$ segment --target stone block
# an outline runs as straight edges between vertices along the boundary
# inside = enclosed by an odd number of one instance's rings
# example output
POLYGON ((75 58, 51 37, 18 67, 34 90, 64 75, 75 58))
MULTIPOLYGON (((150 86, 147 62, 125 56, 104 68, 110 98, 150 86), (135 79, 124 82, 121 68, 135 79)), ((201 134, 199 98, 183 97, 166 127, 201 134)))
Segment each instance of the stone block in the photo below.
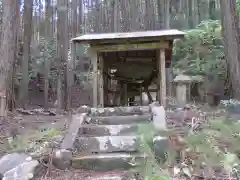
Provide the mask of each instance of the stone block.
POLYGON ((119 152, 123 151, 132 152, 137 151, 138 147, 138 141, 136 136, 101 136, 99 137, 80 137, 76 139, 74 147, 75 147, 75 151, 80 152, 98 152, 98 153, 102 152, 106 153, 107 152, 119 152))
POLYGON ((79 136, 105 136, 112 135, 110 136, 127 135, 136 134, 138 131, 139 124, 131 124, 127 125, 127 124, 125 125, 84 125, 80 128, 82 133, 80 134, 79 132, 79 136))
POLYGON ((168 142, 168 138, 166 137, 156 136, 155 138, 154 136, 153 143, 153 148, 156 159, 161 162, 165 162, 166 161, 167 153, 169 149, 168 142))
POLYGON ((55 151, 54 154, 53 158, 52 162, 53 160, 53 165, 57 168, 63 170, 70 168, 70 166, 72 158, 72 152, 68 150, 62 149, 55 151))
POLYGON ((167 128, 166 117, 166 113, 164 107, 159 105, 159 104, 155 102, 149 105, 150 106, 150 110, 153 123, 155 129, 160 131, 162 130, 166 130, 167 128))
POLYGON ((73 158, 72 163, 72 167, 76 169, 84 169, 98 171, 105 171, 124 170, 128 170, 131 168, 135 167, 135 165, 130 163, 133 159, 139 161, 143 160, 144 159, 144 155, 140 154, 119 153, 107 153, 105 154, 101 154, 86 156, 79 157, 79 156, 73 158))
POLYGON ((91 108, 91 116, 123 116, 136 115, 134 114, 141 115, 149 112, 149 107, 147 106, 119 106, 121 107, 104 108, 91 108))
POLYGON ((130 124, 139 123, 148 122, 151 116, 148 114, 143 114, 145 115, 141 115, 123 116, 114 116, 96 117, 91 117, 87 118, 87 122, 90 124, 108 125, 119 125, 130 124))

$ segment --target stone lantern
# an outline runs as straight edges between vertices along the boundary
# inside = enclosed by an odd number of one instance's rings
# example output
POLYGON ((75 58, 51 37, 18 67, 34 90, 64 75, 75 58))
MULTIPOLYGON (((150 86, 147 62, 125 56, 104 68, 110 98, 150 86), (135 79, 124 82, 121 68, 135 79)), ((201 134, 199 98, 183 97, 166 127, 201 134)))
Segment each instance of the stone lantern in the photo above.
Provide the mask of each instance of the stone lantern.
POLYGON ((178 103, 181 107, 186 105, 187 101, 187 96, 188 96, 187 94, 189 86, 192 80, 191 77, 190 77, 186 75, 178 75, 174 80, 174 81, 176 84, 176 95, 177 101, 178 103))

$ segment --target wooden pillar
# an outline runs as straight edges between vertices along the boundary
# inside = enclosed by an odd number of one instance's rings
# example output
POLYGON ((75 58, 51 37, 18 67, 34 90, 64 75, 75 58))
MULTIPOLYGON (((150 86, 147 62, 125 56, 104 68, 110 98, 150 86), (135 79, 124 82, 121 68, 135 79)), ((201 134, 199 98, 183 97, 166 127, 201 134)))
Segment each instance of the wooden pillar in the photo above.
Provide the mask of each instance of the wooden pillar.
POLYGON ((120 100, 120 105, 123 106, 124 106, 124 84, 121 80, 120 83, 120 90, 119 94, 120 100))
POLYGON ((104 68, 104 60, 102 54, 103 53, 98 53, 98 78, 99 90, 98 88, 99 92, 98 91, 99 102, 98 107, 104 107, 104 80, 103 76, 104 68))
MULTIPOLYGON (((112 81, 110 77, 111 73, 111 70, 108 66, 107 71, 107 75, 108 73, 107 80, 107 86, 108 92, 110 91, 108 90, 112 90, 112 81)), ((110 105, 114 104, 113 99, 113 93, 109 93, 108 94, 107 97, 108 95, 108 100, 107 100, 109 104, 110 105)))
POLYGON ((157 54, 158 54, 157 62, 158 66, 158 88, 157 99, 160 103, 161 105, 166 106, 166 76, 165 59, 165 49, 160 49, 157 54))
POLYGON ((127 87, 127 83, 125 83, 123 84, 124 94, 124 106, 127 106, 128 104, 128 96, 127 87))
POLYGON ((105 62, 104 63, 104 68, 103 81, 104 85, 103 83, 104 95, 104 105, 109 105, 109 101, 108 90, 109 90, 108 85, 108 68, 105 62))
POLYGON ((97 52, 92 49, 91 50, 90 48, 89 53, 93 67, 93 88, 92 86, 93 90, 93 107, 97 108, 98 106, 98 61, 97 52))
POLYGON ((143 103, 143 95, 142 86, 140 84, 140 104, 142 107, 143 103))

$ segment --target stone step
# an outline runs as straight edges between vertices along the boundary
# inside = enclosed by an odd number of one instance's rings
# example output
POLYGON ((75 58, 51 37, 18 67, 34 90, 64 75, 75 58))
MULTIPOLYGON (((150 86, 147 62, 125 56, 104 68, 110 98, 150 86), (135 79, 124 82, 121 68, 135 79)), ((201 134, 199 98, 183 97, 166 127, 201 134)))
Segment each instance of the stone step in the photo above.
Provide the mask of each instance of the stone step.
POLYGON ((127 171, 111 171, 109 172, 95 172, 91 173, 90 177, 89 177, 85 180, 136 180, 137 176, 136 173, 132 173, 127 171))
POLYGON ((110 116, 100 117, 102 116, 94 117, 88 117, 86 121, 89 124, 109 125, 118 125, 133 124, 137 124, 141 123, 148 122, 151 116, 149 115, 151 114, 143 114, 145 115, 141 115, 125 116, 110 116))
POLYGON ((95 136, 113 136, 126 135, 130 135, 135 134, 138 132, 139 124, 134 124, 116 125, 98 125, 90 124, 92 125, 84 124, 80 129, 78 137, 79 136, 88 136, 86 137, 95 136))
POLYGON ((138 144, 137 136, 100 136, 98 137, 79 137, 75 140, 74 147, 75 152, 93 153, 98 152, 96 153, 117 152, 124 152, 122 151, 130 152, 134 152, 138 150, 139 142, 138 144))
POLYGON ((101 171, 128 170, 133 168, 136 167, 136 164, 130 162, 135 161, 139 161, 144 160, 145 155, 144 154, 136 153, 100 153, 102 154, 98 154, 87 156, 74 156, 72 160, 72 168, 77 169, 84 169, 97 171, 101 171))
POLYGON ((91 116, 126 116, 138 114, 139 115, 147 113, 149 113, 149 106, 119 106, 117 107, 96 108, 90 108, 90 112, 91 116))

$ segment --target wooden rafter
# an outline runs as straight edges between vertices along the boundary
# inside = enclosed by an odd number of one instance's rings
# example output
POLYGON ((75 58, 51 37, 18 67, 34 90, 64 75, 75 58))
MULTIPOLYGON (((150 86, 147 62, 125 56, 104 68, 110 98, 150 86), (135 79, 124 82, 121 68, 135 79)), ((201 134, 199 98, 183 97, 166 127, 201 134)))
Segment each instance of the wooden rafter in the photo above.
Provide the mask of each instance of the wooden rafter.
POLYGON ((98 52, 111 52, 126 51, 143 50, 160 49, 164 49, 169 48, 169 42, 164 41, 162 42, 156 42, 148 43, 130 44, 126 44, 108 45, 91 45, 94 50, 98 52))

